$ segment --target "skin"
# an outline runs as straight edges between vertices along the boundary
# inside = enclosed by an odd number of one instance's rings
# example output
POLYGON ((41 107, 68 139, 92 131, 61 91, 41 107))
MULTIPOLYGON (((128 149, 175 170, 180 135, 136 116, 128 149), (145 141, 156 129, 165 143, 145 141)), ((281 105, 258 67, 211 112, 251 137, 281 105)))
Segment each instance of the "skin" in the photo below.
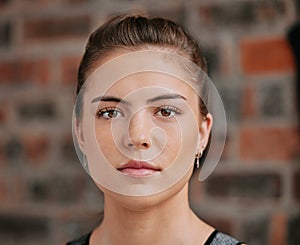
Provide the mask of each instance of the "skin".
MULTIPOLYGON (((172 164, 181 145, 181 135, 178 127, 183 123, 189 123, 184 118, 185 113, 191 113, 199 126, 200 139, 197 153, 203 150, 207 144, 212 124, 212 116, 207 114, 205 120, 199 111, 197 94, 186 84, 174 78, 152 73, 144 73, 120 80, 108 91, 108 95, 120 98, 126 98, 131 105, 137 105, 137 109, 132 106, 124 106, 114 101, 101 101, 98 106, 98 113, 96 121, 95 130, 98 143, 103 153, 112 165, 117 168, 130 159, 119 151, 121 150, 116 146, 111 128, 112 122, 117 123, 128 118, 128 134, 125 134, 123 149, 127 152, 134 151, 146 151, 152 148, 151 130, 155 125, 162 129, 166 136, 166 144, 161 153, 150 162, 163 171, 172 164), (151 86, 159 87, 161 93, 180 94, 184 99, 161 100, 155 103, 147 104, 146 100, 155 96, 156 90, 145 97, 145 93, 132 93, 139 89, 151 86), (183 112, 182 116, 161 106, 176 104, 183 112), (110 107, 110 111, 104 110, 110 107)), ((132 197, 112 192, 96 183, 104 194, 104 219, 100 226, 93 231, 90 241, 91 245, 108 244, 145 244, 204 244, 214 228, 205 223, 194 214, 189 205, 188 196, 188 181, 192 177, 192 165, 187 174, 169 189, 155 195, 143 197, 132 197)), ((120 55, 131 51, 125 50, 115 50, 96 64, 94 68, 98 67, 103 63, 120 55)))
POLYGON ((101 114, 96 120, 96 131, 98 142, 103 153, 106 157, 116 168, 131 159, 125 158, 119 151, 113 140, 120 141, 119 145, 119 149, 123 152, 130 154, 136 152, 145 152, 150 150, 158 144, 161 149, 166 144, 162 153, 151 162, 155 166, 160 169, 167 169, 175 159, 181 147, 181 128, 184 126, 189 129, 190 121, 191 116, 194 120, 199 121, 200 116, 197 104, 198 100, 197 95, 193 92, 191 88, 181 81, 166 75, 152 73, 148 73, 137 74, 121 80, 110 89, 107 94, 116 98, 123 98, 128 105, 111 101, 100 101, 98 105, 98 113, 101 114), (155 128, 159 128, 164 133, 164 137, 157 135, 153 132, 155 128), (112 123, 113 125, 113 130, 117 131, 113 136, 112 131, 112 123), (125 128, 128 128, 128 132, 124 133, 125 128), (166 96, 173 97, 165 100, 166 96), (155 102, 149 102, 155 98, 155 102), (160 140, 168 142, 156 142, 160 140))

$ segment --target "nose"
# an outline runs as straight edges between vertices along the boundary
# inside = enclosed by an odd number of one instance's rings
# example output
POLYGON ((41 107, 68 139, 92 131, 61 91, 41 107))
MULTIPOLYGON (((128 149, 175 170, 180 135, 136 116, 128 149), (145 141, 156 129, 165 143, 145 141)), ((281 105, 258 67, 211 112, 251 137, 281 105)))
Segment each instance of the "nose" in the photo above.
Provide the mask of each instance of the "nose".
POLYGON ((132 148, 140 150, 146 150, 150 148, 151 147, 150 132, 151 134, 152 122, 150 116, 145 109, 144 109, 137 112, 131 117, 128 128, 128 135, 129 139, 127 141, 127 147, 132 148))

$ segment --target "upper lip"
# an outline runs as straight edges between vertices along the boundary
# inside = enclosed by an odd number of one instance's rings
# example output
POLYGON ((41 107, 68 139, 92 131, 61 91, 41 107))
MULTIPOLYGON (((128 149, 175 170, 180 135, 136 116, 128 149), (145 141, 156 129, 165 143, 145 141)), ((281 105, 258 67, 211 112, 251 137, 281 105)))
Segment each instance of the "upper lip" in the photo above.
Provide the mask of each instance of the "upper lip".
POLYGON ((129 161, 125 164, 122 165, 118 168, 116 169, 121 170, 128 168, 139 169, 148 169, 157 171, 161 171, 161 169, 159 167, 155 166, 152 164, 142 161, 139 161, 131 160, 129 161))

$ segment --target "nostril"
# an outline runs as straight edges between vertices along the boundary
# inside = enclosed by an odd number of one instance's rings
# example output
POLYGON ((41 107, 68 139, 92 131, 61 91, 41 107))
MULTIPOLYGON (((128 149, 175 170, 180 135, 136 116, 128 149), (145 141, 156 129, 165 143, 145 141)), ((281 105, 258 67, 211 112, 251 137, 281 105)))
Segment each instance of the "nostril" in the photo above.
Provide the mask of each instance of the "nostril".
POLYGON ((148 149, 150 146, 150 142, 144 141, 145 142, 141 141, 143 142, 138 141, 138 142, 131 141, 127 143, 127 147, 131 148, 140 149, 148 149))

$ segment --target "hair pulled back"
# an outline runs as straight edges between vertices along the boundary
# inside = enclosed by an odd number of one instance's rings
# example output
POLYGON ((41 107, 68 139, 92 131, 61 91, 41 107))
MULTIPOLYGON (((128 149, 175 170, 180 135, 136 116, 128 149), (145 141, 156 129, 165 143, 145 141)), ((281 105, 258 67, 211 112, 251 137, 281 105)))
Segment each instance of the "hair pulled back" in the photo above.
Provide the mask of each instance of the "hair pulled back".
POLYGON ((148 17, 142 14, 136 13, 130 13, 132 14, 119 15, 109 20, 93 32, 90 36, 82 59, 79 67, 78 74, 77 95, 79 92, 81 87, 85 82, 87 73, 95 69, 94 64, 110 52, 111 52, 118 48, 123 48, 135 50, 141 48, 149 46, 168 48, 172 49, 176 51, 198 65, 206 72, 207 68, 205 60, 196 41, 180 26, 172 21, 163 18, 153 17, 148 17))

